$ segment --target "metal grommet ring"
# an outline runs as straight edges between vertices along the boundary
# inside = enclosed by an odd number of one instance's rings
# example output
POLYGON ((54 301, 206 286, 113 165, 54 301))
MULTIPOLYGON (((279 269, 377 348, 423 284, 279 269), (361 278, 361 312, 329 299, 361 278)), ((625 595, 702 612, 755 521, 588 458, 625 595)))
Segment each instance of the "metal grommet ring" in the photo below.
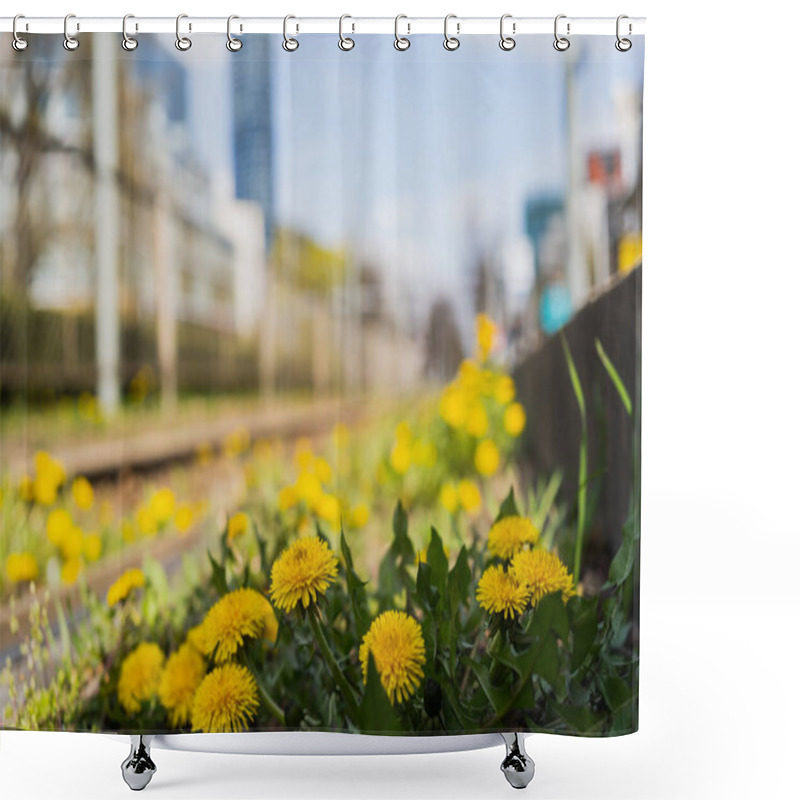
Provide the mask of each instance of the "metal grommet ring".
MULTIPOLYGON (((500 20, 500 40, 499 45, 501 49, 507 52, 513 50, 516 45, 515 39, 511 36, 504 35, 504 24, 506 19, 512 19, 512 14, 504 14, 500 20)), ((516 33, 516 24, 512 22, 512 33, 516 33)))
MULTIPOLYGON (((355 45, 355 41, 349 37, 345 37, 343 33, 343 24, 345 19, 352 19, 351 15, 345 14, 339 18, 339 39, 338 46, 343 51, 349 51, 353 49, 355 45)), ((354 32, 354 23, 351 28, 354 32)))
MULTIPOLYGON (((620 24, 623 19, 629 19, 628 15, 621 15, 617 18, 616 27, 616 37, 615 48, 621 52, 626 52, 630 50, 632 46, 631 40, 627 38, 622 38, 620 35, 620 24)), ((628 34, 630 35, 632 31, 632 27, 629 21, 628 26, 628 34)))
MULTIPOLYGON (((63 46, 66 50, 71 52, 76 50, 79 46, 79 41, 77 37, 73 37, 69 32, 68 27, 70 19, 76 19, 76 14, 66 14, 64 21, 64 37, 63 46)), ((79 31, 79 24, 76 24, 76 31, 79 31)))
MULTIPOLYGON (((395 37, 394 46, 396 50, 401 51, 408 50, 411 44, 410 39, 399 35, 399 21, 402 19, 407 19, 407 16, 400 14, 395 19, 395 37)), ((408 34, 410 34, 410 23, 407 23, 408 34)))
MULTIPOLYGON (((448 33, 448 24, 450 19, 457 19, 456 14, 448 14, 444 20, 444 40, 443 44, 444 48, 451 52, 457 50, 460 45, 460 40, 455 36, 450 36, 448 33)), ((456 33, 460 33, 460 23, 457 23, 456 28, 456 33)))
MULTIPOLYGON (((189 18, 187 14, 179 14, 176 19, 176 38, 175 45, 178 50, 184 52, 189 50, 192 45, 192 41, 188 36, 184 36, 181 34, 180 27, 181 20, 189 18)), ((189 25, 189 30, 191 33, 191 22, 189 25)))
MULTIPOLYGON (((134 15, 130 14, 126 14, 123 18, 122 25, 122 37, 121 46, 124 50, 129 52, 133 51, 137 48, 139 43, 137 39, 130 36, 127 32, 127 23, 129 19, 135 19, 134 15)), ((138 25, 136 25, 136 29, 138 30, 138 25)))
POLYGON ((237 38, 232 35, 231 24, 233 20, 239 19, 238 15, 232 15, 228 17, 227 26, 227 37, 226 48, 231 52, 237 52, 242 49, 243 43, 241 39, 237 38))
POLYGON ((288 15, 284 18, 283 29, 283 34, 284 40, 282 44, 283 49, 288 52, 295 52, 299 47, 299 42, 296 38, 288 37, 288 21, 297 18, 292 15, 288 15))
MULTIPOLYGON (((570 40, 565 36, 559 36, 558 28, 559 20, 568 18, 565 14, 560 14, 555 17, 554 28, 554 33, 555 39, 554 44, 554 48, 560 52, 566 51, 570 46, 570 40)), ((570 32, 570 24, 568 21, 567 26, 567 36, 570 32)))
POLYGON ((20 36, 18 32, 18 21, 21 19, 26 19, 24 15, 19 14, 14 16, 12 27, 12 47, 19 52, 26 50, 29 45, 28 41, 20 36))

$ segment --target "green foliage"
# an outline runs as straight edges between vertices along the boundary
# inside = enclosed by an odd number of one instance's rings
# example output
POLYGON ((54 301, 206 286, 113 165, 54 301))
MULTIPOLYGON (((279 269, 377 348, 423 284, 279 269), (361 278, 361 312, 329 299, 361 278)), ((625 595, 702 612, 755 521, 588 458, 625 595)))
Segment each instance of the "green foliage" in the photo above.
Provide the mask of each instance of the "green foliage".
POLYGON ((612 382, 628 415, 632 416, 632 405, 630 397, 615 367, 605 351, 599 339, 595 339, 597 353, 612 382))
POLYGON ((566 337, 562 331, 560 336, 567 363, 570 379, 579 409, 581 421, 581 435, 579 455, 577 502, 578 511, 577 530, 573 568, 576 579, 580 579, 587 515, 586 511, 587 499, 588 443, 586 406, 582 387, 566 337))

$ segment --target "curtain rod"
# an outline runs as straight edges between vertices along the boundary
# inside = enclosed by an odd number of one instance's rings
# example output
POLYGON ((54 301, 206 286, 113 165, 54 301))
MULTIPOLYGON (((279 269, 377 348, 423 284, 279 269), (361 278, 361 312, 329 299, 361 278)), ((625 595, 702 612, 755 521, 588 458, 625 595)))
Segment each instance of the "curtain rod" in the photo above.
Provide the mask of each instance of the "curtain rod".
MULTIPOLYGON (((291 17, 286 24, 290 35, 315 34, 338 34, 342 30, 347 34, 395 34, 396 28, 402 36, 418 34, 444 34, 444 17, 357 17, 346 15, 341 23, 339 17, 291 17)), ((617 31, 617 17, 572 17, 560 15, 558 32, 569 35, 614 35, 617 31)), ((501 17, 450 17, 448 31, 456 36, 479 34, 499 34, 501 17)), ((69 31, 73 36, 83 33, 122 32, 122 17, 85 17, 69 15, 69 31)), ((504 29, 509 35, 553 34, 555 17, 515 17, 506 15, 504 29)), ((284 33, 284 17, 243 17, 235 17, 231 27, 235 34, 284 33)), ((176 33, 176 17, 143 17, 129 16, 126 26, 128 34, 176 33)), ((19 16, 16 30, 20 34, 64 34, 65 17, 32 17, 19 16)), ((183 34, 227 34, 229 17, 203 17, 183 16, 180 25, 183 34)), ((622 35, 640 35, 645 33, 645 17, 630 17, 623 20, 622 35)), ((14 17, 1 17, 0 32, 13 32, 14 17)))

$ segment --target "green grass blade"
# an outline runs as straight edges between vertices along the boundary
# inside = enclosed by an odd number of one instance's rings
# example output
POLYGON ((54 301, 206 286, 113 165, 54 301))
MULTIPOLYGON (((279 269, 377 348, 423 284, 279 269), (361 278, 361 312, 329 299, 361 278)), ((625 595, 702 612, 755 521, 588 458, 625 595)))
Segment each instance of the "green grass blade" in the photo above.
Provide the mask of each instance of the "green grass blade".
POLYGON ((618 393, 628 415, 632 416, 632 405, 630 397, 615 367, 606 353, 599 339, 595 339, 595 343, 598 355, 618 393))
POLYGON ((580 579, 580 573, 585 534, 586 520, 587 489, 588 451, 586 410, 583 390, 566 337, 561 331, 561 340, 573 389, 579 408, 581 419, 581 436, 579 458, 578 488, 577 495, 578 517, 574 559, 573 563, 574 577, 577 583, 580 579))

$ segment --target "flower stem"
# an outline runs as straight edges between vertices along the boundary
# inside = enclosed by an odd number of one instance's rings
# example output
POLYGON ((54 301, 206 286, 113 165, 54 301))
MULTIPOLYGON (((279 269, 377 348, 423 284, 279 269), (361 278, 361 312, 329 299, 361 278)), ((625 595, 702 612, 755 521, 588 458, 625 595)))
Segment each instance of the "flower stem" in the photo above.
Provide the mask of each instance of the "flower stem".
POLYGON ((282 727, 286 727, 286 722, 284 713, 270 694, 263 683, 249 656, 245 654, 244 659, 246 664, 254 678, 264 705, 272 716, 274 716, 282 727))
POLYGON ((312 632, 320 648, 322 656, 343 696, 352 721, 356 722, 358 704, 352 688, 339 667, 321 628, 318 617, 313 611, 308 616, 312 632))

